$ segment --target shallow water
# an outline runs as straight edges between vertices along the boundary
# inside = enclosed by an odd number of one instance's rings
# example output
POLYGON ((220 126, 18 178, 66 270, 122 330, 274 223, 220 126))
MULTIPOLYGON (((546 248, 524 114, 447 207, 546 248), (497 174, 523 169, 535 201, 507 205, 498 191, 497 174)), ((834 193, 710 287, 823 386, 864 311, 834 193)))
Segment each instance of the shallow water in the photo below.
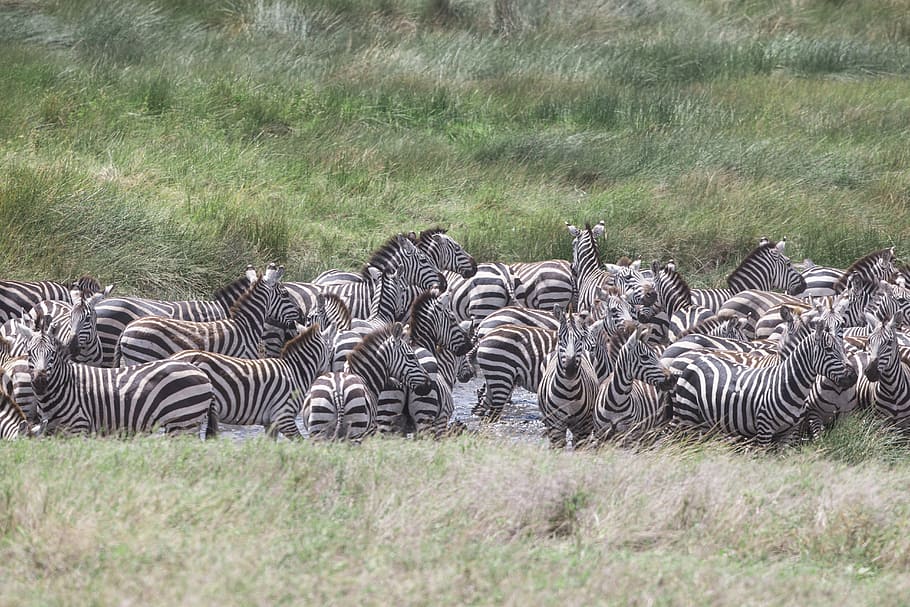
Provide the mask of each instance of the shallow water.
MULTIPOLYGON (((518 387, 513 393, 511 403, 505 406, 501 419, 494 423, 481 422, 480 418, 471 413, 471 409, 477 402, 477 391, 482 385, 482 380, 476 378, 466 383, 457 383, 453 390, 453 398, 455 405, 455 418, 466 424, 468 431, 480 433, 487 436, 519 442, 544 443, 544 429, 535 394, 518 387)), ((263 426, 235 426, 220 424, 221 436, 236 440, 243 440, 263 435, 264 431, 263 426)), ((298 416, 298 426, 302 428, 301 420, 298 416)))

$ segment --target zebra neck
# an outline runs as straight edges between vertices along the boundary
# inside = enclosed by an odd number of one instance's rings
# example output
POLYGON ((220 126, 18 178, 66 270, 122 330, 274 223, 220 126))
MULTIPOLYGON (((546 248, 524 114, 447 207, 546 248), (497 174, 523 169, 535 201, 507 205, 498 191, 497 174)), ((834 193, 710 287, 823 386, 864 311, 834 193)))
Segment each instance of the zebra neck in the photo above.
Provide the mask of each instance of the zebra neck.
POLYGON ((599 261, 597 251, 595 247, 588 245, 584 245, 579 241, 573 261, 573 267, 579 283, 596 273, 599 268, 599 261))
POLYGON ((253 290, 248 296, 240 301, 234 311, 233 319, 239 324, 245 327, 250 335, 254 337, 261 337, 264 328, 269 297, 267 288, 260 279, 252 288, 253 290))
POLYGON ((790 394, 805 396, 815 381, 817 374, 811 367, 814 353, 814 346, 815 336, 811 334, 802 339, 795 349, 781 364, 771 368, 776 380, 770 385, 782 385, 785 381, 790 389, 790 394))
POLYGON ((889 351, 888 358, 884 367, 879 370, 879 376, 877 393, 881 397, 887 397, 892 401, 894 397, 902 395, 905 399, 907 394, 910 394, 910 373, 906 367, 901 363, 896 341, 893 341, 888 347, 889 351))
POLYGON ((751 258, 743 265, 737 268, 728 276, 727 281, 728 286, 735 294, 749 289, 756 289, 769 291, 773 289, 773 278, 770 273, 770 269, 764 267, 768 253, 757 255, 751 258))
POLYGON ((52 430, 58 425, 60 421, 64 421, 68 430, 89 432, 94 429, 94 420, 89 415, 85 408, 86 400, 91 395, 86 394, 92 384, 87 378, 77 377, 76 368, 73 363, 66 360, 58 360, 54 368, 54 372, 48 379, 47 389, 43 395, 34 394, 36 402, 40 410, 53 413, 48 418, 48 428, 52 430))
POLYGON ((346 370, 361 377, 365 386, 372 394, 375 399, 382 390, 389 378, 383 371, 389 367, 389 357, 385 348, 381 347, 370 351, 356 350, 352 351, 346 364, 346 370))
POLYGON ((608 396, 607 400, 612 410, 618 411, 628 407, 634 381, 634 362, 628 349, 623 348, 620 353, 614 365, 608 386, 608 396))

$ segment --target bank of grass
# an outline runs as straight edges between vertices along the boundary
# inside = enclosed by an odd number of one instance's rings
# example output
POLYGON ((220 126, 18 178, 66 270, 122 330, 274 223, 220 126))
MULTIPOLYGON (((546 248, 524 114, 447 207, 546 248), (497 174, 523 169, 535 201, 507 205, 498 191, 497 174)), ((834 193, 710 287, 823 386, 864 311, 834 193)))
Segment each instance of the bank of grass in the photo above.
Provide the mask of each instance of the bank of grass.
POLYGON ((695 285, 717 281, 764 235, 789 238, 792 256, 840 266, 881 246, 907 247, 907 126, 910 122, 910 27, 902 3, 755 2, 739 5, 706 1, 574 3, 501 0, 384 0, 375 2, 259 0, 233 2, 37 1, 0 3, 0 214, 15 237, 0 243, 0 266, 5 276, 62 278, 89 271, 127 291, 159 296, 202 295, 233 277, 246 262, 283 261, 294 279, 307 279, 328 267, 357 268, 373 248, 395 232, 444 224, 482 261, 568 258, 569 243, 561 222, 608 221, 606 256, 675 257, 695 285), (24 190, 30 206, 28 230, 18 229, 24 190))
POLYGON ((9 604, 357 604, 782 604, 827 605, 833 597, 852 605, 898 604, 910 589, 906 458, 896 458, 880 437, 847 456, 834 448, 850 442, 843 435, 865 432, 862 419, 815 445, 781 454, 741 453, 719 444, 673 444, 638 452, 609 448, 597 453, 554 453, 541 445, 511 444, 471 435, 441 442, 372 439, 359 447, 307 443, 153 438, 21 441, 0 446, 0 603, 9 604))

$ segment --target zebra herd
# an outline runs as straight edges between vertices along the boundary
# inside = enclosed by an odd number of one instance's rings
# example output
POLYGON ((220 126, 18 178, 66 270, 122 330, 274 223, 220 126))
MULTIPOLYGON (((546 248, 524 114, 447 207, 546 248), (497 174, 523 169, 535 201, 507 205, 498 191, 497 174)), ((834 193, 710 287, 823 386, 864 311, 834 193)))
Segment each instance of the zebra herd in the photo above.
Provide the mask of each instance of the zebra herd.
POLYGON ((534 392, 551 447, 582 447, 680 432, 719 432, 763 445, 815 438, 841 416, 857 408, 872 408, 900 429, 910 428, 910 337, 901 331, 910 315, 910 289, 892 248, 873 251, 845 269, 816 266, 807 260, 799 271, 785 254, 786 241, 761 240, 728 277, 726 289, 691 289, 672 260, 643 267, 640 261, 603 262, 598 247, 607 227, 603 221, 582 228, 566 223, 573 259, 518 263, 478 263, 443 228, 393 236, 370 256, 359 274, 329 269, 310 282, 284 281, 284 268, 271 264, 261 272, 251 267, 207 301, 167 301, 111 295, 112 289, 87 276, 72 283, 0 281, 0 437, 57 433, 117 434, 154 431, 218 433, 219 424, 262 425, 271 436, 302 437, 298 418, 309 438, 358 441, 374 433, 440 436, 465 426, 454 418, 453 386, 476 375, 482 384, 472 413, 488 424, 498 423, 517 385, 534 392))

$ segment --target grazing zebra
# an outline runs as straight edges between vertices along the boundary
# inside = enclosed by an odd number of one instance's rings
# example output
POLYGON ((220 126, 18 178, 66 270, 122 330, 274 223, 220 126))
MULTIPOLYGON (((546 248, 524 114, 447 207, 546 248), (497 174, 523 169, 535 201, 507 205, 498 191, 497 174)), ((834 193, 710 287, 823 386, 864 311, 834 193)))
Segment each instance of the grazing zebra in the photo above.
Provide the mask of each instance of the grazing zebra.
POLYGON ((682 427, 720 428, 724 432, 755 439, 760 446, 768 446, 775 438, 786 442, 797 433, 806 413, 806 398, 818 375, 823 375, 843 387, 856 384, 857 374, 846 361, 842 341, 836 338, 823 323, 817 323, 815 329, 797 345, 794 351, 779 364, 768 368, 750 368, 707 354, 691 361, 677 380, 672 399, 674 419, 682 427))
POLYGON ((96 279, 88 276, 83 276, 75 281, 72 287, 53 281, 26 281, 0 280, 0 324, 13 318, 17 318, 40 302, 46 300, 70 301, 70 296, 71 289, 77 289, 89 296, 100 290, 100 285, 96 279))
POLYGON ((106 298, 95 305, 96 318, 96 328, 102 351, 100 366, 109 367, 114 366, 117 346, 121 335, 128 324, 141 318, 154 316, 200 322, 228 319, 231 306, 248 290, 251 284, 250 275, 256 275, 253 266, 248 266, 244 274, 214 293, 212 300, 167 301, 133 297, 120 297, 106 298))
POLYGON ((867 385, 867 390, 871 393, 862 399, 873 404, 875 411, 897 427, 903 430, 910 428, 910 365, 901 360, 896 333, 897 320, 893 318, 882 321, 872 317, 873 329, 867 340, 866 350, 869 358, 865 371, 865 377, 871 384, 867 385))
POLYGON ((459 323, 452 312, 441 303, 438 291, 430 290, 421 295, 412 306, 409 327, 409 340, 420 363, 430 376, 433 388, 427 395, 416 395, 406 386, 385 389, 378 397, 377 422, 379 430, 384 433, 396 431, 403 433, 412 431, 416 434, 431 430, 438 436, 444 432, 454 411, 452 392, 459 364, 472 347, 469 328, 459 323))
MULTIPOLYGON (((96 305, 110 293, 114 285, 110 285, 103 291, 87 296, 84 291, 71 290, 72 303, 55 300, 45 300, 39 303, 29 311, 24 321, 35 326, 43 316, 49 318, 58 326, 58 336, 68 351, 72 361, 97 366, 101 365, 103 357, 101 343, 96 330, 96 305)), ((0 336, 9 340, 12 345, 10 352, 13 356, 25 355, 25 340, 19 338, 18 331, 20 320, 15 319, 5 322, 0 329, 0 336)))
POLYGON ((708 308, 714 311, 719 311, 725 302, 739 292, 749 289, 767 291, 782 290, 791 295, 798 295, 806 289, 805 279, 796 271, 789 258, 784 255, 786 237, 776 245, 763 238, 758 247, 749 253, 735 270, 727 277, 728 289, 691 289, 691 304, 708 308))
POLYGON ((554 311, 560 318, 555 351, 550 355, 540 379, 538 390, 538 404, 550 443, 552 448, 565 448, 567 440, 567 431, 571 431, 575 448, 582 448, 589 445, 594 426, 593 412, 597 393, 597 375, 586 348, 587 331, 584 322, 571 313, 565 313, 557 306, 554 311))
POLYGON ((439 227, 422 231, 418 234, 409 233, 409 238, 414 241, 418 249, 427 255, 438 269, 457 273, 466 278, 472 277, 477 272, 477 264, 473 257, 467 253, 461 245, 446 233, 446 229, 439 227))
POLYGON ((207 437, 217 435, 219 422, 238 425, 263 425, 269 436, 277 437, 279 431, 288 438, 301 437, 295 419, 301 409, 303 400, 315 378, 328 370, 335 328, 330 327, 323 331, 317 323, 308 328, 298 325, 299 334, 286 343, 278 357, 254 360, 195 350, 184 351, 172 356, 170 360, 192 364, 205 372, 213 386, 213 404, 208 416, 207 437))
POLYGON ((302 418, 310 437, 338 440, 343 439, 358 441, 376 431, 377 397, 390 378, 399 381, 410 387, 417 395, 426 395, 432 388, 429 375, 420 365, 411 347, 404 339, 402 324, 396 323, 375 331, 364 338, 350 354, 344 371, 323 374, 314 381, 303 405, 302 418))
POLYGON ((353 318, 368 318, 373 300, 374 280, 369 268, 385 272, 396 272, 403 283, 422 289, 438 288, 445 291, 447 284, 446 279, 429 257, 404 235, 398 234, 374 252, 356 280, 345 274, 336 280, 330 275, 323 274, 314 281, 322 291, 336 294, 345 302, 353 318))
POLYGON ((264 276, 257 277, 255 270, 248 270, 251 285, 248 291, 232 306, 229 319, 207 322, 197 322, 155 317, 142 318, 130 323, 122 333, 119 344, 119 365, 123 366, 164 359, 183 350, 197 349, 246 358, 257 358, 266 318, 288 325, 299 320, 300 310, 281 285, 280 280, 285 268, 269 264, 264 276))
POLYGON ((667 407, 662 407, 657 389, 668 390, 672 388, 673 382, 668 372, 661 364, 655 351, 640 326, 633 330, 620 330, 611 339, 612 371, 608 378, 600 383, 595 402, 594 419, 595 431, 599 440, 605 440, 618 435, 626 435, 635 438, 669 420, 667 407))
POLYGON ((516 280, 508 266, 500 263, 484 263, 479 265, 476 273, 470 278, 464 279, 454 274, 448 274, 450 285, 444 296, 449 306, 460 321, 481 320, 500 309, 516 303, 516 280))
POLYGON ((543 368, 549 355, 556 347, 556 331, 534 327, 504 325, 493 330, 477 342, 475 354, 477 372, 482 376, 484 384, 478 395, 478 402, 472 409, 473 414, 495 421, 500 418, 505 404, 516 386, 520 386, 532 392, 537 392, 543 368))
POLYGON ((36 398, 39 417, 46 422, 47 432, 65 431, 74 433, 127 434, 153 431, 160 427, 168 432, 199 430, 212 403, 212 386, 207 376, 193 365, 171 361, 160 361, 126 368, 110 369, 94 367, 69 362, 61 342, 57 339, 54 325, 49 325, 34 332, 24 327, 28 341, 28 362, 31 381, 36 398))
POLYGON ((601 268, 597 240, 605 231, 604 220, 592 227, 589 223, 582 230, 566 222, 567 229, 573 238, 572 244, 573 256, 571 267, 576 281, 577 289, 577 303, 579 311, 586 311, 593 308, 597 299, 603 297, 605 289, 613 285, 615 279, 613 275, 601 268))
POLYGON ((545 261, 512 263, 509 267, 512 274, 516 277, 518 284, 515 290, 515 297, 518 303, 526 307, 549 312, 556 304, 568 310, 575 302, 575 283, 572 272, 571 264, 565 260, 554 259, 545 261))

